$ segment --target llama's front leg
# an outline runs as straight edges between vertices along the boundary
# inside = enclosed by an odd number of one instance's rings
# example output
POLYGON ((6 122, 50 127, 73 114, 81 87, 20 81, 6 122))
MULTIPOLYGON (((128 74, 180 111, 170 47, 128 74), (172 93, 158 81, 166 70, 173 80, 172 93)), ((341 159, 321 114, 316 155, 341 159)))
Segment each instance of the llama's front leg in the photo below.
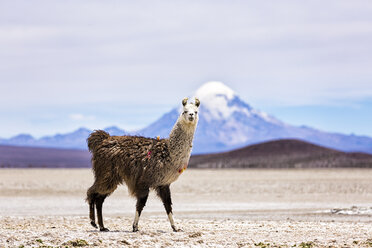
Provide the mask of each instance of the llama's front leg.
POLYGON ((138 226, 139 218, 143 209, 146 204, 148 198, 149 190, 148 188, 147 190, 143 192, 139 195, 137 195, 136 211, 134 220, 133 225, 133 232, 137 232, 138 230, 138 226))
POLYGON ((169 185, 164 185, 166 186, 160 186, 156 189, 158 195, 161 199, 165 208, 169 221, 174 232, 181 231, 181 230, 176 228, 173 217, 172 209, 172 205, 171 196, 169 185))

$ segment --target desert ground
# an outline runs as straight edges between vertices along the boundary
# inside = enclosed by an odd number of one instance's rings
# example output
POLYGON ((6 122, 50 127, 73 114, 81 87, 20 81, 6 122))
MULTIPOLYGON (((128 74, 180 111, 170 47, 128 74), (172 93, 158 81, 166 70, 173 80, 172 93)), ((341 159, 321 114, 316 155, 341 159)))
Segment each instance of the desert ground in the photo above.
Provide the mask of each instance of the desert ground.
POLYGON ((182 231, 176 233, 172 231, 161 203, 152 191, 140 220, 138 233, 131 233, 131 227, 135 209, 135 200, 130 197, 125 186, 121 186, 105 201, 103 211, 105 225, 111 232, 100 232, 90 226, 88 216, 88 206, 84 201, 86 189, 94 182, 92 172, 88 169, 0 169, 0 247, 73 247, 77 246, 118 247, 352 247, 372 247, 372 169, 283 169, 207 170, 187 169, 177 181, 171 185, 175 222, 182 231))

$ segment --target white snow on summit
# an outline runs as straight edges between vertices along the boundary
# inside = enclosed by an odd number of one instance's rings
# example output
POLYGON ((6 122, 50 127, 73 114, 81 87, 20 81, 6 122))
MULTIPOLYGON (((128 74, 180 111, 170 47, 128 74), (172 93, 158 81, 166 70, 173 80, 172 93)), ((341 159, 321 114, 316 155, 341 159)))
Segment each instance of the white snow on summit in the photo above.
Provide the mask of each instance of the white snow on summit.
POLYGON ((287 125, 281 121, 270 115, 265 112, 258 110, 252 109, 251 111, 252 113, 257 115, 259 116, 266 121, 274 124, 281 125, 287 125))
POLYGON ((235 97, 239 96, 230 88, 221 82, 216 81, 212 81, 204 84, 196 91, 194 95, 200 99, 203 109, 207 110, 206 114, 203 110, 203 114, 208 121, 216 120, 227 119, 235 112, 240 112, 248 117, 253 115, 258 116, 268 122, 282 125, 282 122, 264 112, 258 110, 247 108, 246 106, 242 106, 238 104, 231 104, 235 97))
POLYGON ((235 93, 233 90, 221 82, 216 81, 212 81, 204 84, 196 91, 195 96, 196 96, 201 100, 206 100, 212 96, 220 95, 224 95, 225 96, 230 100, 234 97, 235 93))
POLYGON ((203 113, 208 121, 215 119, 219 120, 220 119, 225 119, 229 117, 235 111, 240 111, 236 106, 229 106, 229 102, 236 96, 235 92, 227 86, 221 82, 211 81, 213 82, 208 82, 202 85, 195 93, 195 97, 199 98, 204 109, 206 109, 208 113, 203 113))

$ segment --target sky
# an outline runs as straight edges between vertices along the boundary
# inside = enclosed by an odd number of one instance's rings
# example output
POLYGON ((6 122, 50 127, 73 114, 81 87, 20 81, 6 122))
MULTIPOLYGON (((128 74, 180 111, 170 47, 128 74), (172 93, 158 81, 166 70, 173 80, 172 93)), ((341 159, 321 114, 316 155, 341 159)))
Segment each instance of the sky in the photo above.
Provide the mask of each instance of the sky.
POLYGON ((372 136, 372 1, 288 1, 237 1, 233 0, 195 1, 113 1, 75 0, 55 1, 51 0, 39 1, 15 0, 11 1, 0 1, 0 138, 7 138, 22 133, 29 133, 36 137, 69 132, 81 127, 95 129, 115 125, 126 130, 135 130, 145 127, 176 106, 183 97, 191 95, 204 83, 210 81, 221 81, 234 90, 241 98, 252 106, 290 124, 308 126, 327 131, 372 136))

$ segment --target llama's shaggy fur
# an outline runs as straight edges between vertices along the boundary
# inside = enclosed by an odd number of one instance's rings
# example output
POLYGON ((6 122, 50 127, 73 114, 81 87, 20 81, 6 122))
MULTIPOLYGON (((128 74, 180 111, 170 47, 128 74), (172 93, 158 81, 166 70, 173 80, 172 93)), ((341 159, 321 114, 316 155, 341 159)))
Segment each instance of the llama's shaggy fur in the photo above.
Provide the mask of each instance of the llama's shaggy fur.
POLYGON ((174 231, 177 231, 173 220, 172 213, 170 189, 170 184, 175 181, 187 166, 191 154, 192 144, 194 134, 198 120, 198 110, 200 103, 198 99, 195 99, 195 103, 187 103, 187 97, 182 102, 183 106, 183 110, 167 139, 159 139, 147 138, 139 136, 111 136, 104 131, 100 130, 91 133, 87 140, 89 149, 92 154, 92 164, 95 180, 93 184, 87 191, 87 198, 90 208, 90 214, 91 224, 96 227, 94 210, 96 206, 97 211, 98 223, 101 231, 109 231, 103 226, 102 211, 102 206, 104 199, 114 191, 119 184, 125 183, 128 187, 130 193, 137 198, 136 213, 133 225, 133 231, 138 231, 138 220, 144 206, 145 206, 150 189, 155 189, 158 195, 162 200, 172 227, 174 231))

